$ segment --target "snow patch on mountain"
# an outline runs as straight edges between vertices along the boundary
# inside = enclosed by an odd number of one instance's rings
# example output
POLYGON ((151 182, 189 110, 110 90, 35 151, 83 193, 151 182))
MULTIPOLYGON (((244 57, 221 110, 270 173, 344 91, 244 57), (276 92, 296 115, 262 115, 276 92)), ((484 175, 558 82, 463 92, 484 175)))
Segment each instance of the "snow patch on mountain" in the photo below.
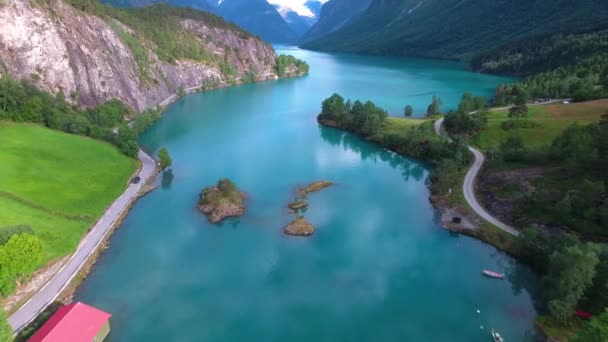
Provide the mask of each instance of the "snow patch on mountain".
MULTIPOLYGON (((303 4, 307 1, 305 0, 266 0, 271 4, 275 6, 283 18, 285 18, 289 12, 296 12, 298 15, 311 18, 316 18, 315 14, 307 7, 303 4)), ((324 3, 329 0, 319 0, 319 2, 324 3)))

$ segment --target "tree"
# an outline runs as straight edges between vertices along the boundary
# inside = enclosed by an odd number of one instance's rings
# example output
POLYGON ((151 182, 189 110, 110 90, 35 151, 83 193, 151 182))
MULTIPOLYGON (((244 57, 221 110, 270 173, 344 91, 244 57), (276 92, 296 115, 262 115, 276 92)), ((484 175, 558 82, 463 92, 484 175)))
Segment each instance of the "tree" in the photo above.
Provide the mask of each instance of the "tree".
POLYGON ((597 253, 593 247, 587 244, 571 246, 559 251, 554 252, 551 256, 549 262, 549 271, 547 275, 543 280, 545 284, 546 291, 548 299, 548 306, 550 314, 555 318, 565 323, 572 315, 576 306, 586 290, 591 284, 596 272, 596 267, 599 261, 597 253))
POLYGON ((406 105, 404 109, 404 116, 407 117, 412 117, 413 115, 413 107, 410 105, 406 105))
POLYGON ((167 149, 163 147, 159 150, 158 154, 159 164, 160 167, 163 171, 168 168, 172 165, 172 159, 167 149))
POLYGON ((482 96, 473 96, 473 94, 469 92, 465 92, 462 97, 457 112, 463 114, 468 114, 474 111, 484 108, 486 105, 486 99, 482 96))
POLYGON ((600 315, 595 317, 588 322, 584 326, 574 337, 569 340, 572 342, 596 342, 608 341, 608 308, 600 315))
POLYGON ((13 341, 13 339, 12 332, 13 334, 12 328, 9 324, 7 318, 6 312, 2 309, 0 309, 0 341, 5 342, 9 342, 13 341))
POLYGON ((432 103, 427 107, 427 111, 426 116, 431 116, 440 114, 441 107, 442 103, 441 99, 437 96, 433 94, 432 103))
POLYGON ((528 109, 527 105, 523 104, 521 105, 516 105, 510 108, 508 116, 509 118, 517 120, 521 118, 529 116, 528 115, 528 109))
POLYGON ((34 271, 42 259, 42 254, 43 250, 41 241, 36 237, 26 233, 13 235, 7 243, 0 247, 0 293, 5 296, 10 294, 15 289, 15 280, 21 276, 26 275, 34 271))
POLYGON ((27 233, 33 235, 34 235, 34 231, 33 230, 30 226, 26 225, 17 225, 15 226, 8 226, 0 228, 0 246, 3 245, 9 241, 12 236, 18 234, 27 233))

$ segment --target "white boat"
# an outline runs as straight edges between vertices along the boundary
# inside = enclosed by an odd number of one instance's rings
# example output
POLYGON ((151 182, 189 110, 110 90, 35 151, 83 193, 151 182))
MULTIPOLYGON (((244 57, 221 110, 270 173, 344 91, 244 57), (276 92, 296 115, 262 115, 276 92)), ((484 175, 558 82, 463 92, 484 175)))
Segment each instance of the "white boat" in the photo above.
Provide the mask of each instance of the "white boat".
POLYGON ((503 279, 505 276, 505 274, 495 272, 487 270, 482 270, 482 273, 486 276, 499 279, 503 279))
POLYGON ((491 335, 493 339, 494 342, 504 342, 504 340, 502 336, 497 332, 494 331, 494 329, 492 329, 491 335))

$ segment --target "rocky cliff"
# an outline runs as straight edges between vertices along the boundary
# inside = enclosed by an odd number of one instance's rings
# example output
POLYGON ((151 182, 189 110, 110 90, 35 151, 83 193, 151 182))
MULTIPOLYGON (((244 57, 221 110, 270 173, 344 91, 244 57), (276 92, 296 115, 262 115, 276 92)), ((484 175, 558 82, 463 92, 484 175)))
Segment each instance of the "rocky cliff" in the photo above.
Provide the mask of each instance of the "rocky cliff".
POLYGON ((114 16, 94 14, 84 8, 77 8, 61 0, 0 0, 0 72, 6 72, 18 79, 29 79, 42 88, 55 93, 62 92, 69 101, 87 106, 94 106, 116 97, 138 112, 155 106, 182 89, 191 89, 203 86, 212 87, 241 80, 268 79, 276 78, 275 66, 277 57, 271 46, 252 36, 230 26, 216 17, 207 22, 195 16, 175 16, 171 18, 183 31, 180 37, 185 35, 209 58, 198 60, 190 58, 170 59, 159 55, 157 45, 120 20, 127 14, 114 16))

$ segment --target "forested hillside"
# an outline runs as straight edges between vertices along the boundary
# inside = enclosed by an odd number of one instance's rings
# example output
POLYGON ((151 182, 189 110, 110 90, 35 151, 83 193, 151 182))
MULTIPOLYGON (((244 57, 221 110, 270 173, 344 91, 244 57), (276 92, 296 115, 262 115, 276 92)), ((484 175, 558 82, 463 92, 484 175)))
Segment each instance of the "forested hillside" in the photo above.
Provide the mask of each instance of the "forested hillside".
POLYGON ((491 50, 508 43, 559 32, 569 32, 593 29, 608 22, 608 2, 603 0, 583 0, 579 1, 561 0, 541 0, 532 2, 523 0, 373 0, 368 10, 359 17, 335 32, 305 43, 302 47, 320 50, 415 56, 456 59, 470 58, 477 53, 491 50))
POLYGON ((489 73, 526 76, 555 69, 563 66, 577 64, 601 52, 608 52, 608 29, 602 29, 585 32, 565 34, 559 33, 543 37, 508 44, 494 50, 479 54, 471 62, 472 66, 476 71, 489 73))

